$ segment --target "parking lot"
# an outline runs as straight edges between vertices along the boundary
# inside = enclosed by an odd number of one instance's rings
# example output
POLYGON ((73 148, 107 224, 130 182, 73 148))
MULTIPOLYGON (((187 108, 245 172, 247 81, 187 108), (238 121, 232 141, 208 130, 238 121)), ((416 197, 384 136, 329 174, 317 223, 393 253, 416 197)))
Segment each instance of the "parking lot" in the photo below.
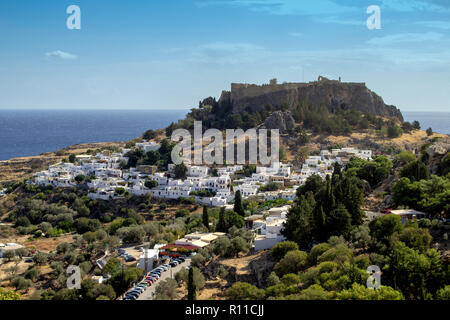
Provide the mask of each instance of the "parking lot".
POLYGON ((175 274, 181 270, 183 268, 189 267, 191 263, 191 259, 187 257, 186 261, 185 261, 178 265, 169 269, 169 270, 165 271, 162 273, 160 278, 156 283, 149 287, 139 296, 137 300, 152 300, 154 297, 155 293, 155 289, 159 282, 163 281, 169 278, 174 278, 175 274))

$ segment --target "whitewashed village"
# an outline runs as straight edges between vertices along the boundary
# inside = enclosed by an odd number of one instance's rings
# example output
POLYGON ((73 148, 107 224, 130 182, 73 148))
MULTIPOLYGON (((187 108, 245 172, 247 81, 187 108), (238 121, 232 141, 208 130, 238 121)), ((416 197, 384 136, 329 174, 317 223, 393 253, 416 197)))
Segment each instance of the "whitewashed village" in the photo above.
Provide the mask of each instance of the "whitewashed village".
MULTIPOLYGON (((207 166, 187 166, 186 179, 173 179, 174 164, 169 164, 168 171, 159 172, 156 166, 140 166, 128 169, 121 169, 121 165, 128 162, 127 154, 133 149, 125 149, 108 155, 101 153, 94 155, 77 155, 75 163, 59 163, 51 166, 46 170, 36 173, 28 183, 43 186, 50 185, 57 188, 80 187, 80 182, 77 177, 89 177, 87 184, 89 197, 94 200, 109 200, 122 198, 125 192, 135 196, 144 196, 148 194, 155 198, 166 199, 194 198, 197 203, 213 207, 222 207, 232 210, 235 193, 239 190, 243 199, 253 197, 265 201, 281 199, 291 202, 295 197, 297 188, 313 175, 318 175, 324 179, 333 172, 334 163, 344 164, 354 157, 372 161, 372 151, 349 148, 321 150, 320 155, 307 157, 300 170, 295 171, 290 163, 275 162, 268 166, 256 166, 256 172, 247 177, 235 178, 235 174, 243 169, 243 165, 223 166, 214 170, 207 166), (279 183, 283 190, 260 192, 260 188, 271 183, 279 183), (208 196, 199 196, 199 191, 203 191, 208 196), (152 188, 145 184, 152 180, 152 188)), ((286 204, 246 218, 246 227, 255 233, 254 245, 255 250, 269 249, 285 239, 281 233, 290 205, 286 204)), ((217 233, 199 235, 189 235, 177 241, 174 245, 189 245, 202 248, 218 237, 217 233), (202 242, 202 238, 209 239, 206 243, 202 242)), ((159 150, 160 145, 152 141, 136 143, 135 148, 147 152, 159 150)), ((153 250, 150 255, 155 258, 159 250, 153 250)))

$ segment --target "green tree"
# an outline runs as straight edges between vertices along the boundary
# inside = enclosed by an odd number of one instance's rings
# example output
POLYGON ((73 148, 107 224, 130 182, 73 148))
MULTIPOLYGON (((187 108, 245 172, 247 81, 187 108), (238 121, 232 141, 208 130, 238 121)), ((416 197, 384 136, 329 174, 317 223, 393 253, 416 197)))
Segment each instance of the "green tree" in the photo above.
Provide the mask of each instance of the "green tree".
POLYGON ((190 268, 189 271, 188 278, 188 282, 187 286, 188 290, 188 300, 196 300, 196 288, 194 282, 194 272, 193 268, 190 268))
POLYGON ((234 207, 234 211, 240 215, 244 217, 245 215, 244 207, 243 206, 242 202, 242 198, 240 190, 239 190, 235 192, 234 207))
POLYGON ((203 206, 202 221, 203 225, 207 228, 209 229, 209 217, 208 208, 207 206, 203 206))
POLYGON ((151 130, 147 130, 142 136, 143 139, 146 140, 151 140, 156 138, 157 134, 157 132, 153 130, 149 129, 151 130))
POLYGON ((11 283, 16 289, 17 290, 24 291, 28 291, 30 287, 34 286, 33 285, 33 282, 30 280, 23 277, 15 277, 11 282, 11 283))
POLYGON ((276 265, 274 269, 278 276, 282 276, 286 274, 292 273, 296 273, 302 270, 306 266, 308 254, 304 252, 297 250, 293 250, 295 251, 290 251, 286 254, 284 258, 279 261, 276 265))
POLYGON ((393 287, 402 291, 406 299, 425 299, 429 294, 433 294, 442 287, 444 278, 442 261, 440 253, 434 249, 429 249, 426 253, 422 254, 415 250, 406 246, 403 242, 397 242, 394 246, 392 251, 387 258, 387 263, 384 269, 385 278, 387 278, 389 283, 392 283, 393 287))
POLYGON ((30 280, 34 282, 35 282, 39 279, 40 275, 40 270, 38 268, 34 267, 25 272, 24 276, 25 278, 30 280))
POLYGON ((390 238, 394 233, 398 233, 402 231, 403 227, 400 216, 396 215, 387 215, 380 217, 373 220, 369 223, 370 233, 371 237, 386 245, 389 245, 390 238))
POLYGON ((218 222, 216 226, 216 231, 221 232, 227 232, 225 217, 226 212, 224 207, 221 207, 219 214, 219 218, 218 222))
POLYGON ((416 158, 416 157, 412 152, 408 151, 402 151, 396 156, 395 160, 396 158, 395 162, 403 165, 411 162, 417 159, 416 158))
POLYGON ((231 242, 229 238, 225 236, 221 237, 219 237, 214 243, 214 253, 219 256, 223 256, 228 252, 230 247, 231 247, 231 242))
POLYGON ((3 258, 7 260, 9 263, 16 255, 14 250, 8 250, 3 253, 3 258))
POLYGON ((331 230, 330 235, 342 235, 346 236, 350 232, 351 226, 351 216, 350 214, 343 204, 339 204, 336 209, 332 210, 327 220, 328 229, 331 230))
POLYGON ((75 177, 75 181, 78 183, 83 183, 81 182, 85 181, 86 177, 83 175, 78 175, 75 177))
POLYGON ((176 179, 182 179, 182 180, 186 179, 186 175, 188 170, 185 164, 183 163, 180 164, 175 166, 174 170, 174 174, 176 179))
POLYGON ((232 285, 232 286, 226 293, 227 297, 231 300, 262 300, 264 297, 264 290, 260 289, 259 289, 255 286, 245 282, 237 282, 232 285))
POLYGON ((158 182, 154 180, 146 180, 144 184, 146 188, 151 189, 158 187, 158 182))
MULTIPOLYGON (((438 291, 436 295, 436 299, 439 300, 450 300, 450 285, 446 285, 446 286, 438 291)), ((1 301, 1 297, 0 299, 1 301)))
POLYGON ((399 234, 399 240, 406 244, 407 246, 416 250, 421 253, 425 252, 430 248, 430 244, 432 239, 431 235, 429 233, 428 229, 424 229, 415 227, 407 227, 399 234))
POLYGON ((427 167, 422 161, 417 160, 407 164, 402 168, 400 172, 400 176, 408 178, 412 181, 419 181, 423 179, 429 179, 430 175, 429 176, 429 171, 427 167))
POLYGON ((176 298, 177 294, 176 290, 177 288, 177 284, 176 280, 172 279, 169 278, 158 283, 155 290, 156 296, 156 300, 172 300, 176 298))
POLYGON ((14 292, 10 290, 6 291, 2 288, 0 288, 0 301, 5 301, 9 300, 10 301, 15 300, 19 300, 21 299, 21 295, 18 293, 14 292))
POLYGON ((278 276, 275 272, 271 272, 267 280, 268 285, 270 286, 274 286, 279 284, 280 282, 280 280, 278 276))
POLYGON ((368 288, 364 286, 357 283, 353 283, 351 288, 336 293, 336 298, 339 300, 404 300, 403 294, 390 287, 386 286, 382 286, 378 289, 368 288))
POLYGON ((229 255, 233 256, 238 257, 239 253, 242 252, 247 253, 250 249, 248 242, 243 238, 239 236, 235 237, 231 240, 231 246, 230 246, 228 251, 229 255))
POLYGON ((312 242, 314 229, 315 229, 313 220, 314 220, 313 214, 315 205, 314 195, 309 191, 306 196, 306 197, 302 194, 295 204, 287 213, 287 220, 281 232, 286 238, 288 240, 296 242, 300 248, 308 249, 312 242))
POLYGON ((387 133, 389 138, 396 138, 401 136, 402 135, 402 131, 400 127, 397 125, 396 124, 388 126, 387 133))
POLYGON ((271 250, 271 256, 272 260, 277 262, 281 260, 285 256, 287 252, 297 250, 299 250, 298 244, 292 241, 282 241, 284 242, 277 243, 271 250))
POLYGON ((33 257, 33 260, 36 265, 40 266, 44 265, 48 262, 49 258, 49 255, 45 253, 41 252, 37 252, 33 257))

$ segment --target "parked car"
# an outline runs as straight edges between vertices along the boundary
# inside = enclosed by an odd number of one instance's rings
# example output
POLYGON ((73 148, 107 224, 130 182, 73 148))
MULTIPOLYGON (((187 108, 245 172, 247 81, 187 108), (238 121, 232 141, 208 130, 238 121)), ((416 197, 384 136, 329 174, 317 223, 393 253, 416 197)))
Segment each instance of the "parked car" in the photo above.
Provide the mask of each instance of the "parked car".
POLYGON ((140 293, 141 293, 146 290, 144 289, 146 288, 135 286, 137 287, 134 287, 132 291, 136 291, 140 293))
POLYGON ((139 296, 139 294, 135 292, 131 292, 127 294, 126 294, 125 298, 134 298, 133 300, 137 299, 139 296))

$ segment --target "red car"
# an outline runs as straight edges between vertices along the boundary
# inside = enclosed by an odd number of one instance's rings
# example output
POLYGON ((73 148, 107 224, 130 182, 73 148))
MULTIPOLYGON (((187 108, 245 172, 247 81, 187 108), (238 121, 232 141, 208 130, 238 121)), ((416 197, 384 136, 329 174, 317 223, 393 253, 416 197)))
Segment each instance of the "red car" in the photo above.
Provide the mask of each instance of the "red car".
POLYGON ((149 286, 150 286, 154 283, 150 280, 146 279, 145 282, 149 284, 149 286))

